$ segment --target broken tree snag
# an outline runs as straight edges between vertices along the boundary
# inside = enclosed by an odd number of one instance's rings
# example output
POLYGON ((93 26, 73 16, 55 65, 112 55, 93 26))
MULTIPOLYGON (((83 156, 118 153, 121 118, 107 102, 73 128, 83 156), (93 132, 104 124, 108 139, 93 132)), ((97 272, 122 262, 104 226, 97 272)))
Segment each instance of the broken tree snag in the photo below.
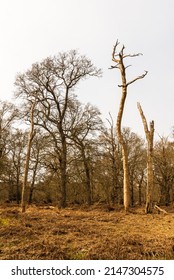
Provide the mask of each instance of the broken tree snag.
POLYGON ((154 185, 153 165, 153 148, 154 130, 154 121, 151 121, 150 124, 149 129, 147 123, 147 122, 142 109, 140 103, 137 103, 138 110, 139 110, 142 121, 144 128, 145 133, 147 142, 147 177, 146 196, 146 200, 145 213, 147 214, 152 212, 152 192, 154 185))
POLYGON ((123 168, 124 173, 123 182, 123 194, 124 208, 126 212, 129 210, 130 202, 129 178, 129 174, 128 155, 128 148, 125 140, 122 133, 121 125, 124 108, 126 98, 127 94, 127 89, 129 85, 135 82, 140 79, 144 78, 147 74, 147 71, 142 75, 135 78, 130 81, 127 81, 126 76, 126 70, 128 66, 125 66, 124 61, 125 58, 138 56, 141 54, 132 54, 134 55, 128 54, 129 55, 124 54, 125 46, 124 48, 124 44, 119 52, 117 52, 117 48, 119 44, 118 39, 117 41, 113 48, 112 57, 112 61, 116 64, 109 69, 118 69, 120 72, 122 84, 118 86, 122 88, 122 94, 119 107, 116 124, 116 132, 119 144, 120 144, 122 148, 123 168))
POLYGON ((167 214, 169 213, 165 210, 156 205, 155 204, 154 209, 156 209, 160 212, 158 213, 162 212, 163 214, 167 214))

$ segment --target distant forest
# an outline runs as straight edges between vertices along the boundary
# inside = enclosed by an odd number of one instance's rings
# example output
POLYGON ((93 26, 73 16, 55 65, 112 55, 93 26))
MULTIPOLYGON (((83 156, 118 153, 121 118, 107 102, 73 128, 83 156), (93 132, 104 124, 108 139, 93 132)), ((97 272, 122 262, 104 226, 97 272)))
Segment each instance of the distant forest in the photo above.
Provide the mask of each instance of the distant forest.
MULTIPOLYGON (((82 104, 78 99, 75 93, 76 86, 84 80, 91 77, 100 77, 102 73, 101 69, 97 69, 89 59, 73 50, 65 53, 60 53, 56 56, 47 58, 40 62, 33 64, 30 69, 23 73, 17 75, 15 83, 15 103, 0 101, 0 202, 21 204, 24 212, 28 204, 52 204, 63 208, 72 204, 82 205, 83 204, 104 203, 111 206, 125 206, 126 210, 134 206, 150 203, 150 207, 147 212, 152 211, 154 205, 168 205, 174 202, 174 141, 166 137, 159 137, 158 141, 151 139, 151 148, 148 141, 151 130, 141 108, 139 107, 145 130, 145 134, 141 137, 126 127, 122 127, 121 123, 128 86, 140 79, 145 77, 146 73, 128 82, 123 78, 126 78, 126 67, 123 63, 127 56, 132 57, 139 55, 125 55, 123 46, 117 54, 118 41, 113 50, 112 62, 115 64, 110 68, 122 75, 122 84, 115 90, 120 90, 120 105, 117 120, 113 119, 110 113, 104 124, 99 109, 91 104, 82 104), (149 167, 149 151, 151 158, 151 171, 149 167)), ((144 80, 139 82, 143 84, 144 80)))

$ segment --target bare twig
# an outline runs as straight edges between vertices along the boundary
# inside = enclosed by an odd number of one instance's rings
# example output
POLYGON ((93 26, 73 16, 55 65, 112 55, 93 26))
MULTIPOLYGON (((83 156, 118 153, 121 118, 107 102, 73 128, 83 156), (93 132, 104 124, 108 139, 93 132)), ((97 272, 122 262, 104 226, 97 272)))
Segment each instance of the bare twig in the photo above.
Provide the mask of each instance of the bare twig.
POLYGON ((117 56, 118 58, 119 54, 116 54, 116 49, 119 44, 119 41, 117 40, 113 48, 112 57, 112 61, 117 62, 115 63, 119 63, 119 59, 116 59, 117 56))
MULTIPOLYGON (((125 56, 124 52, 125 46, 123 45, 120 52, 118 54, 117 51, 117 46, 119 45, 119 41, 117 40, 113 48, 112 57, 112 61, 116 63, 116 65, 110 67, 109 69, 121 69, 121 71, 124 71, 129 67, 132 65, 125 66, 123 61, 125 57, 126 58, 131 57, 136 57, 142 55, 142 53, 132 54, 126 54, 125 56)), ((126 87, 140 79, 142 79, 147 75, 148 71, 145 71, 145 73, 133 79, 127 83, 123 85, 119 85, 119 87, 126 87)))
POLYGON ((138 54, 134 54, 130 55, 132 54, 124 55, 123 58, 132 57, 136 57, 144 54, 140 53, 136 53, 138 54))
POLYGON ((114 66, 110 65, 112 66, 108 69, 116 69, 114 68, 118 69, 118 67, 119 69, 118 64, 114 66))

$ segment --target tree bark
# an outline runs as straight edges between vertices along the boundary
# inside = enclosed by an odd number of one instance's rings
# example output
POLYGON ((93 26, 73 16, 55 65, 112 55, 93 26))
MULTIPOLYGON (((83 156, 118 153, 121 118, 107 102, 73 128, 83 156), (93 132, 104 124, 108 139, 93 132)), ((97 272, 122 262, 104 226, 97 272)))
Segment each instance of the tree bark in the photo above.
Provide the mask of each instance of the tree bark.
POLYGON ((141 116, 143 124, 147 142, 147 179, 146 196, 146 200, 145 213, 147 214, 152 212, 152 192, 154 185, 153 165, 153 147, 154 129, 154 121, 151 121, 150 124, 150 129, 148 129, 148 127, 147 122, 140 104, 138 103, 137 102, 137 106, 141 116))

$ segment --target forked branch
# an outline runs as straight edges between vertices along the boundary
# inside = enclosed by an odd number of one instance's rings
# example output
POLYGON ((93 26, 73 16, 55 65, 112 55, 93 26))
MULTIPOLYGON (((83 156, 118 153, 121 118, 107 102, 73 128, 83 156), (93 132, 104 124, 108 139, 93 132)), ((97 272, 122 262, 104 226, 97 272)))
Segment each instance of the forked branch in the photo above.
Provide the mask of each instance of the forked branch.
POLYGON ((124 55, 123 58, 132 57, 136 57, 144 54, 140 53, 136 53, 138 54, 132 54, 124 55))
MULTIPOLYGON (((132 54, 124 54, 124 48, 125 50, 124 44, 122 47, 120 51, 120 52, 117 53, 117 48, 119 44, 119 41, 117 40, 113 48, 112 57, 112 61, 116 63, 116 65, 110 67, 109 69, 113 69, 115 68, 120 69, 121 73, 125 73, 125 70, 131 65, 125 66, 124 63, 123 59, 130 57, 136 57, 142 55, 142 53, 132 54)), ((133 79, 132 80, 121 85, 118 86, 120 87, 126 87, 140 79, 142 79, 147 75, 148 71, 145 71, 145 73, 133 79)))
POLYGON ((119 59, 117 59, 115 58, 119 56, 119 52, 117 55, 116 52, 117 46, 120 44, 118 40, 117 40, 113 48, 112 57, 112 61, 117 62, 115 63, 119 63, 119 59))

